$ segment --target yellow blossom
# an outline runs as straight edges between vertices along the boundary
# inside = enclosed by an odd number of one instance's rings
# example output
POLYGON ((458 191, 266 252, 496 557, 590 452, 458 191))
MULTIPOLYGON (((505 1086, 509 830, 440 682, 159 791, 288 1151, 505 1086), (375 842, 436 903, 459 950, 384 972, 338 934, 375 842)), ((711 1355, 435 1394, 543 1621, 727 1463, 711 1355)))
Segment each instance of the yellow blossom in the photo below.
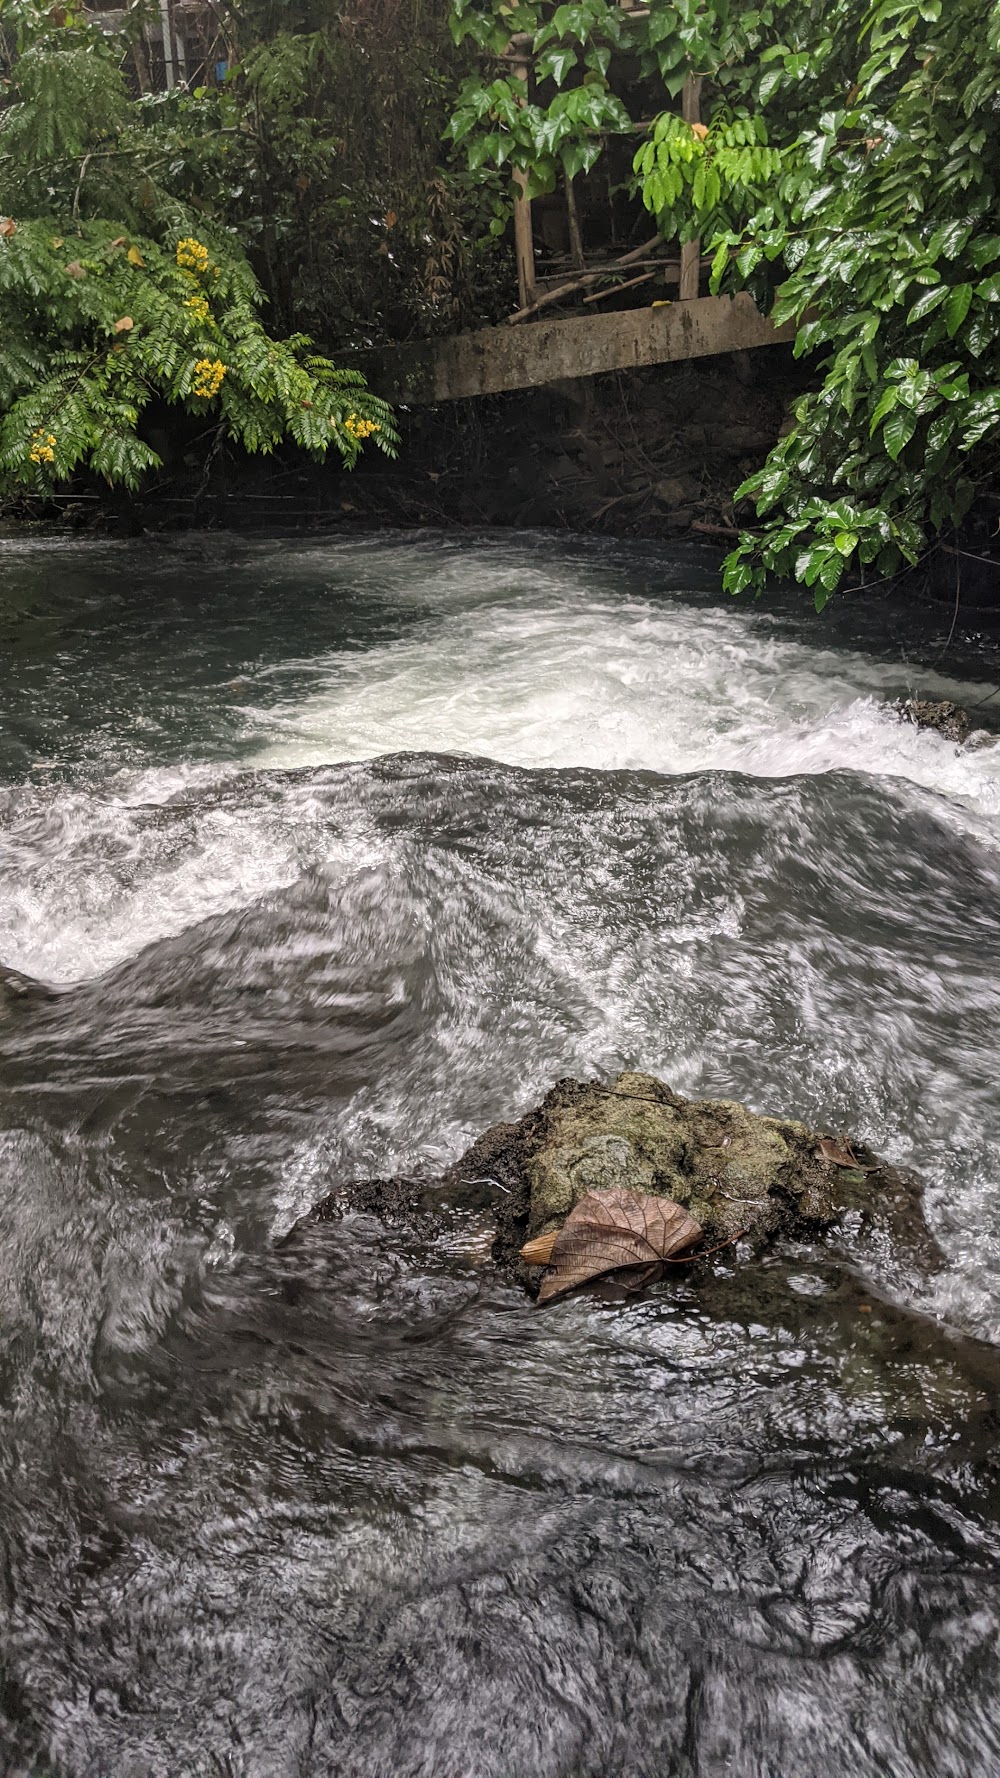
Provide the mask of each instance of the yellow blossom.
POLYGON ((176 260, 178 267, 204 273, 209 267, 209 253, 207 247, 192 237, 185 237, 178 242, 176 250, 176 260))
POLYGON ((31 462, 37 465, 54 463, 54 448, 56 444, 56 439, 54 435, 40 428, 35 431, 32 437, 32 443, 29 455, 31 462))
POLYGON ((350 412, 342 422, 344 429, 352 439, 359 443, 381 430, 380 426, 374 421, 361 417, 355 412, 350 412))
POLYGON ((191 310, 194 317, 198 322, 206 322, 210 316, 210 310, 207 298, 199 294, 184 299, 184 306, 191 310))
POLYGON ((220 360, 201 359, 196 362, 192 387, 192 393, 199 397, 210 399, 218 393, 227 370, 225 364, 220 360))

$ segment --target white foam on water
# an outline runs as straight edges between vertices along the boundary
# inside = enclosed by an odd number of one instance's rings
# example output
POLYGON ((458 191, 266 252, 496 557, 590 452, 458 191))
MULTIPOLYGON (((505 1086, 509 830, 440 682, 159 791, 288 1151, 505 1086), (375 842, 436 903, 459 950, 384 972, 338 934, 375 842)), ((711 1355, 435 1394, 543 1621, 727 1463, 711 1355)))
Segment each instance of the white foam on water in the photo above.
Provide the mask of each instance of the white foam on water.
MULTIPOLYGON (((557 576, 547 569, 494 570, 491 595, 484 595, 482 564, 461 604, 449 569, 438 602, 433 575, 413 590, 414 601, 435 611, 402 638, 385 641, 361 654, 333 653, 308 663, 315 687, 308 695, 244 708, 248 734, 257 740, 252 763, 264 767, 309 766, 412 750, 483 756, 522 766, 649 770, 669 774, 732 769, 765 778, 846 769, 904 779, 965 805, 973 825, 1000 823, 1000 745, 966 750, 897 719, 885 702, 900 695, 900 668, 862 653, 836 650, 777 634, 775 623, 746 605, 723 610, 682 601, 611 597, 582 570, 557 576)), ((921 693, 975 703, 995 688, 924 673, 921 693)))
MULTIPOLYGON (((311 866, 350 869, 372 857, 371 833, 332 831, 326 810, 311 810, 308 788, 281 786, 270 799, 240 792, 240 772, 310 767, 407 751, 486 757, 519 766, 649 770, 666 775, 731 770, 767 779, 850 768, 935 794, 937 812, 990 844, 1000 837, 1000 744, 966 750, 896 719, 884 701, 900 692, 900 668, 860 652, 822 647, 820 628, 790 635, 769 615, 745 603, 721 607, 675 594, 636 596, 633 565, 602 565, 584 555, 554 562, 552 546, 407 547, 372 544, 328 552, 339 576, 371 581, 373 606, 386 615, 382 634, 371 643, 264 666, 250 679, 262 695, 244 708, 245 736, 233 742, 231 766, 188 760, 69 786, 39 779, 0 832, 0 959, 28 973, 63 982, 97 975, 150 943, 287 886, 311 866), (197 805, 200 791, 229 784, 233 797, 197 805), (283 679, 313 687, 282 698, 283 679)), ((924 674, 922 692, 974 703, 994 688, 924 674)), ((323 551, 291 552, 290 574, 318 573, 323 551)))
POLYGON ((272 799, 241 797, 201 800, 204 790, 234 784, 240 774, 199 766, 186 769, 172 766, 94 788, 58 787, 18 794, 15 816, 0 828, 0 960, 17 970, 57 984, 97 977, 158 939, 177 935, 209 918, 247 906, 294 883, 305 871, 320 865, 350 873, 382 856, 360 810, 341 817, 335 829, 306 784, 272 799))

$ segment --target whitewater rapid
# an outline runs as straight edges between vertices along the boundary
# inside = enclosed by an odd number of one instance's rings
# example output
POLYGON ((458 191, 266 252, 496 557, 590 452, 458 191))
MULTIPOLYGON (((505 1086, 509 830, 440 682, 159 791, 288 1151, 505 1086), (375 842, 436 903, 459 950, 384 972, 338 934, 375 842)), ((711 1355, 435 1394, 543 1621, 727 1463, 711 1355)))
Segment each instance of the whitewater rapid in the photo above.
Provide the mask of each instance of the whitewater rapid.
MULTIPOLYGON (((302 786, 244 800, 238 787, 248 773, 275 774, 411 751, 487 759, 526 767, 650 772, 667 776, 726 771, 769 780, 844 770, 891 781, 896 798, 924 792, 941 818, 992 846, 1000 835, 1000 742, 966 749, 897 719, 892 702, 914 691, 989 711, 995 680, 911 666, 898 650, 871 652, 825 644, 823 621, 693 594, 683 570, 639 561, 646 596, 636 597, 636 562, 539 539, 527 544, 493 540, 477 545, 374 540, 330 546, 258 546, 256 599, 274 622, 284 600, 293 613, 281 650, 246 651, 247 615, 213 614, 211 571, 193 623, 179 622, 173 642, 145 653, 134 615, 111 608, 111 628, 124 660, 86 662, 85 689, 44 749, 28 750, 0 837, 0 959, 57 983, 95 976, 151 942, 288 885, 313 865, 349 873, 375 864, 380 844, 360 812, 332 834, 302 786), (303 587, 327 620, 307 628, 338 632, 336 644, 296 653, 303 587), (49 857, 57 842, 65 868, 53 872, 49 857), (199 800, 208 789, 218 793, 207 811, 199 800)), ((235 546, 223 540, 208 560, 224 592, 235 546)), ((58 708, 61 687, 38 687, 58 708)), ((106 553, 94 566, 100 584, 106 553)))
POLYGON ((0 986, 0 1771, 12 1778, 582 1778, 984 1778, 998 1770, 996 1348, 1000 1335, 1000 758, 996 741, 967 750, 896 720, 897 697, 950 695, 996 727, 997 642, 901 599, 834 602, 821 620, 792 599, 757 605, 721 599, 710 560, 546 536, 246 540, 195 536, 103 545, 20 536, 0 557, 0 964, 36 980, 0 986), (406 1226, 361 1214, 295 1227, 340 1182, 410 1171, 436 1179, 489 1124, 522 1115, 559 1076, 607 1078, 627 1066, 647 1069, 692 1096, 725 1097, 851 1134, 918 1174, 944 1260, 930 1279, 849 1226, 835 1244, 720 1254, 620 1311, 580 1298, 541 1312, 488 1267, 490 1180, 406 1226))

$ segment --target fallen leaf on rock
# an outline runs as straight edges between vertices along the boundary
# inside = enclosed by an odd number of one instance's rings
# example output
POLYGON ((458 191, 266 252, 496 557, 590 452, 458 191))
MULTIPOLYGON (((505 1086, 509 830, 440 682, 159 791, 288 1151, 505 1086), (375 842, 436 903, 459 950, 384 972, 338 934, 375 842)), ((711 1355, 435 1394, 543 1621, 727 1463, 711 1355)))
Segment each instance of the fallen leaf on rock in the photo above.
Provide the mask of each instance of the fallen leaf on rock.
MULTIPOLYGON (((680 1205, 665 1197, 616 1188, 591 1192, 582 1197, 554 1238, 549 1259, 550 1271, 543 1280, 537 1299, 541 1305, 592 1279, 628 1268, 650 1268, 700 1240, 703 1229, 680 1205)), ((641 1281, 650 1281, 647 1273, 641 1281)))
POLYGON ((659 1261, 643 1266, 628 1267, 604 1274, 591 1282, 591 1289, 595 1298, 604 1303, 617 1305, 625 1302, 659 1279, 663 1275, 664 1262, 659 1261))
POLYGON ((821 1138, 815 1156, 838 1166, 850 1168, 865 1172, 878 1171, 876 1164, 867 1164, 858 1159, 849 1143, 829 1138, 821 1138))
POLYGON ((525 1244, 520 1251, 519 1257, 526 1265, 548 1266, 551 1262, 554 1245, 560 1231, 556 1230, 544 1235, 540 1236, 525 1244))

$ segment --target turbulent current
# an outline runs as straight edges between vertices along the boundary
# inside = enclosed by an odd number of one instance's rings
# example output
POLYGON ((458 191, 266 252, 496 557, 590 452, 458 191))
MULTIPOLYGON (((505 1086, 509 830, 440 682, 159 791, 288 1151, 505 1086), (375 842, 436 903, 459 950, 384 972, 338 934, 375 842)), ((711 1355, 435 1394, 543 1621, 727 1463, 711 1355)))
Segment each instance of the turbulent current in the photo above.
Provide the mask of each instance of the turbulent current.
POLYGON ((830 608, 725 603, 697 559, 527 536, 258 542, 195 538, 116 545, 9 541, 0 560, 0 958, 9 982, 0 1002, 0 1772, 7 1778, 993 1778, 1000 1772, 1000 1094, 1000 742, 966 750, 895 720, 886 701, 910 693, 954 697, 1000 726, 1000 650, 940 609, 916 615, 897 596, 830 608), (519 1116, 561 1075, 606 1077, 638 1067, 693 1095, 731 1098, 854 1136, 918 1174, 945 1265, 920 1279, 888 1251, 729 1253, 624 1308, 573 1299, 541 1312, 489 1269, 490 1182, 417 1235, 363 1216, 292 1229, 341 1179, 442 1170, 493 1120, 519 1116))

